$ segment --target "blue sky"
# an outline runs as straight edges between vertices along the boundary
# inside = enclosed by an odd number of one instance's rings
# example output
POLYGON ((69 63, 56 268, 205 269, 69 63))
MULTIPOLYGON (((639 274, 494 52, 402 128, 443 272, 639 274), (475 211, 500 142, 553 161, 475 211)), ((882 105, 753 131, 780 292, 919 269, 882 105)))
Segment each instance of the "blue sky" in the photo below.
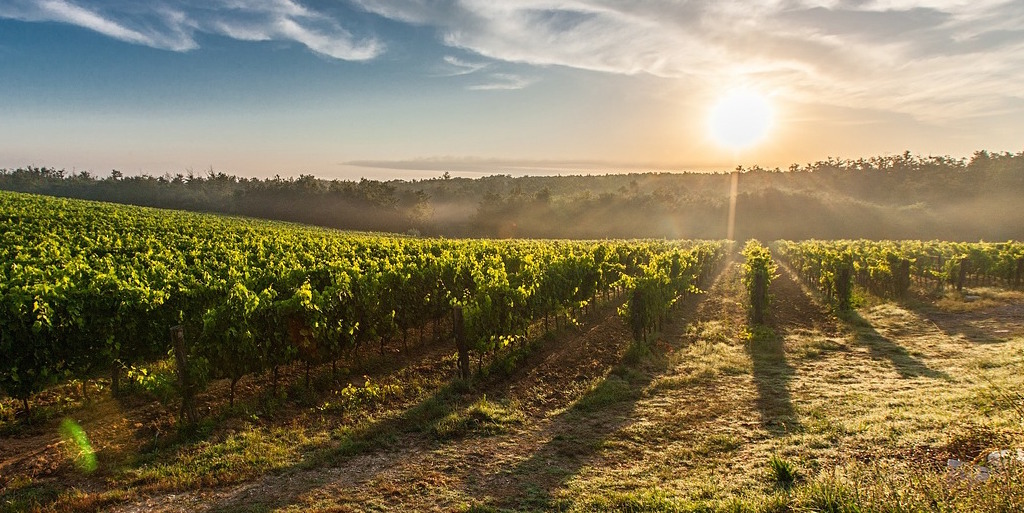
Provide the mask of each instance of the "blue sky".
POLYGON ((667 169, 715 170, 754 164, 783 167, 833 156, 850 158, 903 152, 968 156, 973 150, 1022 151, 1024 141, 1024 2, 984 0, 800 0, 695 2, 660 0, 314 0, 3 0, 0 13, 0 167, 43 165, 105 173, 115 168, 129 174, 216 170, 247 176, 314 174, 323 177, 420 178, 449 170, 457 174, 603 172, 667 169), (771 100, 775 116, 771 129, 757 146, 740 150, 726 148, 709 137, 707 118, 717 98, 735 88, 755 89, 771 100))

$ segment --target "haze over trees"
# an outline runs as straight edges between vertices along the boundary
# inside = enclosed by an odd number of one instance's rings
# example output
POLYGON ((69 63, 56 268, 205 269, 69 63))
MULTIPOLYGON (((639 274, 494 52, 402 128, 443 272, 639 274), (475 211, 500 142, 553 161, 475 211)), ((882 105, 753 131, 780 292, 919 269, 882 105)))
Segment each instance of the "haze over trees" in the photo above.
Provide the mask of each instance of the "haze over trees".
MULTIPOLYGON (((306 223, 346 229, 420 233, 426 235, 492 237, 587 238, 618 237, 723 238, 729 200, 729 175, 718 173, 631 173, 627 174, 517 177, 498 175, 475 179, 445 176, 427 180, 323 180, 307 174, 294 178, 245 178, 211 170, 205 173, 127 176, 115 169, 107 176, 32 166, 0 170, 0 189, 158 207, 213 212, 306 223)), ((904 154, 853 160, 831 159, 784 169, 742 168, 737 206, 736 239, 758 238, 762 240, 822 238, 1000 240, 1024 238, 1024 212, 1013 207, 1024 195, 1024 154, 977 152, 969 159, 904 154)))

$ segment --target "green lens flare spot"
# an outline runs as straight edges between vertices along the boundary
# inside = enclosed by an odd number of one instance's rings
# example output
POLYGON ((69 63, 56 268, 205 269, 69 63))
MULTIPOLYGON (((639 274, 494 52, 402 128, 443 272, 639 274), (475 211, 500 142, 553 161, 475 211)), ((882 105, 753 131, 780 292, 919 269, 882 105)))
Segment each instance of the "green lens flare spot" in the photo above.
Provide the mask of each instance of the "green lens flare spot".
POLYGON ((68 444, 70 454, 78 468, 85 473, 90 473, 96 470, 97 466, 97 459, 94 451, 83 428, 77 423, 70 419, 64 419, 60 426, 60 433, 62 437, 68 444))

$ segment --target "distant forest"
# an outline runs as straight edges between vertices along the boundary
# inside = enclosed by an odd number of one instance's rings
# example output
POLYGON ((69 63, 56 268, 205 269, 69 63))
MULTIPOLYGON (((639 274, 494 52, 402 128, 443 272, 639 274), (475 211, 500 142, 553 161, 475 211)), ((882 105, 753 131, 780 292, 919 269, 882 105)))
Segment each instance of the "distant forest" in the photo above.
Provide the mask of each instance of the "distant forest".
MULTIPOLYGON (((114 170, 106 176, 32 166, 16 169, 0 169, 0 189, 164 208, 211 212, 297 222, 336 228, 463 237, 596 238, 725 238, 728 213, 730 173, 643 173, 531 177, 493 176, 475 179, 445 176, 425 180, 361 181, 323 180, 307 174, 294 178, 246 179, 221 172, 128 176, 114 170)), ((740 168, 735 238, 785 239, 832 238, 983 240, 1024 239, 1024 154, 978 152, 969 159, 904 154, 855 160, 831 159, 784 169, 740 168)))

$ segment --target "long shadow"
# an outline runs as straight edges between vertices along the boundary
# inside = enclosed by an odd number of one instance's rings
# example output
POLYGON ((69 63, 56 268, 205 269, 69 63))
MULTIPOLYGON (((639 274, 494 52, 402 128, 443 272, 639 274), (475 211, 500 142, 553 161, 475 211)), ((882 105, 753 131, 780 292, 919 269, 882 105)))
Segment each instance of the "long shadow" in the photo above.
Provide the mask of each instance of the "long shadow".
POLYGON ((795 369, 788 362, 784 349, 785 331, 779 333, 768 327, 752 327, 753 338, 747 345, 753 363, 753 378, 758 394, 755 404, 762 420, 762 426, 774 436, 780 436, 800 430, 801 426, 793 406, 789 385, 795 374, 795 369))
MULTIPOLYGON (((300 505, 312 492, 338 479, 326 469, 341 467, 361 456, 395 454, 400 455, 413 447, 432 447, 444 442, 431 435, 430 429, 438 420, 465 409, 484 395, 501 401, 508 381, 528 368, 544 365, 545 353, 553 350, 551 341, 545 341, 533 348, 511 377, 498 373, 468 382, 456 381, 443 386, 398 415, 367 423, 336 437, 328 444, 312 448, 299 463, 242 483, 208 511, 251 511, 254 506, 264 510, 300 505), (277 488, 267 497, 267 488, 277 488)), ((554 422, 552 440, 510 474, 522 478, 515 498, 548 497, 549 491, 564 485, 568 478, 580 470, 609 436, 625 425, 644 389, 659 374, 665 372, 665 360, 631 351, 611 369, 609 375, 554 422), (559 466, 547 465, 553 458, 559 458, 559 466), (539 483, 529 476, 548 476, 539 483), (651 366, 651 360, 662 362, 662 366, 651 366), (539 489, 547 490, 539 495, 534 492, 539 489)), ((358 468, 350 483, 370 482, 388 469, 377 466, 358 468)), ((691 318, 704 294, 684 300, 674 311, 674 318, 691 318)), ((664 331, 681 330, 680 322, 669 322, 664 331)), ((621 323, 610 307, 606 322, 621 323)))
POLYGON ((900 302, 900 305, 933 325, 947 336, 956 338, 960 337, 974 344, 993 344, 1004 343, 1014 337, 1024 335, 1024 305, 1014 304, 1006 304, 987 307, 978 310, 961 312, 947 312, 920 301, 910 300, 900 302), (983 323, 994 325, 988 328, 983 323))
MULTIPOLYGON (((572 407, 555 417, 545 431, 550 439, 530 456, 508 471, 501 474, 500 479, 512 479, 511 492, 497 498, 498 506, 530 510, 549 510, 558 506, 553 503, 554 492, 565 487, 571 478, 592 461, 610 438, 632 422, 630 418, 648 385, 669 370, 668 360, 655 349, 649 349, 634 343, 603 379, 573 403, 572 407)), ((708 294, 700 294, 686 299, 673 310, 670 321, 662 328, 663 339, 670 340, 672 348, 678 348, 686 326, 695 316, 708 294)), ((723 273, 720 268, 714 279, 719 279, 723 273)), ((630 336, 623 325, 624 336, 630 336)))
POLYGON ((772 299, 766 326, 747 326, 752 336, 747 348, 752 360, 754 382, 758 392, 758 397, 755 404, 761 416, 763 427, 775 437, 802 430, 793 405, 790 386, 796 371, 787 358, 784 343, 792 330, 816 330, 822 327, 822 313, 796 281, 790 270, 783 265, 782 272, 772 283, 772 299))
MULTIPOLYGON (((230 512, 269 511, 300 504, 303 498, 315 490, 330 484, 331 480, 315 473, 305 474, 299 480, 289 479, 289 475, 306 471, 339 467, 362 455, 400 452, 412 445, 428 445, 432 442, 426 432, 430 424, 463 408, 481 395, 467 392, 467 384, 461 381, 455 381, 444 386, 429 396, 404 411, 401 415, 367 423, 339 436, 329 444, 311 450, 302 461, 290 467, 271 472, 246 483, 229 496, 210 507, 207 511, 225 513, 230 512), (278 479, 287 485, 267 496, 266 488, 275 488, 278 479)), ((388 468, 379 467, 359 475, 354 481, 368 481, 388 468)))
POLYGON ((878 332, 876 328, 866 319, 854 310, 850 310, 840 317, 855 334, 855 341, 869 349, 870 355, 874 360, 888 360, 903 378, 925 377, 950 381, 952 379, 947 373, 930 368, 924 361, 911 355, 904 347, 878 332))
MULTIPOLYGON (((463 410, 483 397, 502 399, 502 390, 507 389, 507 383, 531 368, 542 364, 547 356, 558 349, 553 341, 542 337, 520 355, 509 355, 513 358, 520 357, 522 362, 509 374, 502 371, 503 361, 495 362, 486 375, 473 378, 470 382, 458 380, 450 382, 398 415, 367 423, 354 429, 328 445, 313 449, 302 462, 251 482, 208 510, 214 512, 250 511, 256 504, 263 511, 299 504, 310 492, 329 484, 327 480, 313 476, 304 476, 300 483, 287 479, 287 474, 321 468, 339 467, 361 455, 399 453, 411 447, 432 447, 446 442, 434 438, 430 432, 431 426, 448 415, 463 410), (264 493, 266 480, 274 480, 277 475, 288 481, 286 493, 276 493, 268 500, 264 493)), ((610 302, 588 315, 591 321, 615 316, 614 304, 610 302)), ((368 482, 388 468, 377 468, 359 475, 358 482, 368 482)), ((553 334, 555 338, 569 335, 553 334)), ((454 364, 450 372, 455 373, 454 364)))
MULTIPOLYGON (((855 335, 855 342, 867 347, 872 358, 878 360, 888 360, 902 377, 906 378, 923 377, 951 380, 950 376, 944 372, 931 369, 926 363, 910 354, 906 349, 877 331, 872 324, 855 310, 849 310, 840 314, 838 318, 843 324, 847 330, 855 335)), ((786 266, 781 266, 785 276, 792 286, 800 288, 791 269, 786 266)), ((798 306, 796 311, 805 313, 811 311, 798 306)), ((802 293, 801 298, 809 302, 807 295, 802 293)))

